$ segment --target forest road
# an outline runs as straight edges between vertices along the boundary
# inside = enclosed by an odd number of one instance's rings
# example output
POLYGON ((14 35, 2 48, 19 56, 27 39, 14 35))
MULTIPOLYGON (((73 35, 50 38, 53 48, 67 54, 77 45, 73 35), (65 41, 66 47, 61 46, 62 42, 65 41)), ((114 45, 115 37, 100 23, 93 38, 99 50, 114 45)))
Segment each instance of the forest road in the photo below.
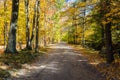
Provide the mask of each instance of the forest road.
POLYGON ((101 75, 93 66, 88 63, 87 59, 84 58, 81 54, 74 50, 73 49, 73 48, 64 43, 58 43, 60 44, 56 44, 50 45, 51 50, 52 49, 46 57, 42 58, 41 58, 35 63, 31 65, 25 65, 25 68, 20 70, 19 73, 16 73, 17 75, 13 77, 13 80, 106 80, 104 79, 103 79, 101 75))

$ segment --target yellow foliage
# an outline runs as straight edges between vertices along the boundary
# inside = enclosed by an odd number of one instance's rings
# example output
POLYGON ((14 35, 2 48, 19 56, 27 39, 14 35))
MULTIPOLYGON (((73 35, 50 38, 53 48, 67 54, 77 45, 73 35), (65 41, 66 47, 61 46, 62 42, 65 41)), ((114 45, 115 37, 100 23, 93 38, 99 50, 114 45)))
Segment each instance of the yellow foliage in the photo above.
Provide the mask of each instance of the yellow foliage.
POLYGON ((80 3, 76 6, 81 7, 85 7, 86 5, 86 3, 84 2, 78 2, 80 3))

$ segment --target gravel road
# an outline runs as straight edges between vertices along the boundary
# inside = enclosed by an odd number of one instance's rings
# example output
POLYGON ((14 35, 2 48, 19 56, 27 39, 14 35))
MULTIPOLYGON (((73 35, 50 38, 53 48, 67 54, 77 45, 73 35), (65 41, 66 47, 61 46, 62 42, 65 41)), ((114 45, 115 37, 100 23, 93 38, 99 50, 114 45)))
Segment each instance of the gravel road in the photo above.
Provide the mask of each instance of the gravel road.
POLYGON ((50 45, 51 50, 48 55, 41 58, 33 64, 29 65, 25 64, 23 67, 23 69, 18 70, 20 71, 15 72, 11 72, 11 73, 13 76, 13 80, 106 80, 104 79, 103 79, 101 75, 93 66, 88 63, 87 59, 83 58, 85 57, 83 56, 79 53, 72 49, 73 48, 69 46, 64 43, 59 43, 61 44, 54 44, 50 45))

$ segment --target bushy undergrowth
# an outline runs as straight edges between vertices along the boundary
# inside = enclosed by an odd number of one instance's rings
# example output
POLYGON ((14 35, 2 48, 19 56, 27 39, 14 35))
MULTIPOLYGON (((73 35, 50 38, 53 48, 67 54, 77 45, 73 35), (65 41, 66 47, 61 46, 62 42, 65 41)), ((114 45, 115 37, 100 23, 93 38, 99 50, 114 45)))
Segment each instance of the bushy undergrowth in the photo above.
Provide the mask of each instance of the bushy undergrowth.
POLYGON ((34 53, 36 52, 25 50, 21 50, 23 51, 18 51, 20 52, 14 54, 10 53, 12 54, 8 53, 2 54, 0 57, 0 62, 1 64, 0 65, 3 66, 7 66, 8 68, 4 70, 2 69, 0 69, 0 80, 7 80, 4 78, 10 77, 10 75, 8 71, 10 69, 21 69, 22 68, 22 64, 27 64, 25 63, 30 64, 35 61, 37 61, 35 60, 39 58, 38 57, 44 54, 40 52, 34 53))
POLYGON ((4 63, 5 64, 14 68, 21 68, 21 65, 26 63, 30 63, 34 61, 38 56, 42 54, 43 53, 35 53, 32 51, 20 51, 19 53, 13 54, 5 54, 1 56, 0 62, 4 63))
POLYGON ((0 69, 0 80, 6 80, 11 77, 10 73, 6 70, 0 69))

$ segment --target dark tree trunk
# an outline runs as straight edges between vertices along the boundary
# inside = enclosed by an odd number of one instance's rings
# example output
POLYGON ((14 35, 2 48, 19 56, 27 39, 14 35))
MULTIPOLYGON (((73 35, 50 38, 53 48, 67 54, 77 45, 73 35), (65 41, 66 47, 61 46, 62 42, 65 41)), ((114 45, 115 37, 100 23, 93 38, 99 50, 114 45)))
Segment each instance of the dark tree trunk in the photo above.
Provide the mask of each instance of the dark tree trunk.
POLYGON ((111 23, 107 23, 109 24, 106 24, 105 28, 106 42, 106 54, 107 52, 106 59, 107 63, 112 63, 114 60, 113 51, 112 42, 111 29, 111 23))
POLYGON ((16 47, 16 36, 17 22, 18 18, 19 4, 19 0, 12 0, 12 11, 11 20, 10 29, 8 42, 5 52, 8 53, 16 53, 17 52, 16 47))
POLYGON ((31 49, 30 44, 30 33, 29 20, 29 0, 25 0, 25 8, 26 20, 26 49, 31 49))
MULTIPOLYGON (((112 40, 111 29, 112 23, 106 18, 112 17, 110 16, 107 17, 106 16, 104 20, 108 23, 106 24, 105 25, 105 32, 106 42, 105 40, 106 46, 106 60, 108 64, 112 63, 114 60, 114 56, 113 51, 112 40)), ((102 12, 106 13, 103 15, 110 13, 111 9, 111 0, 107 0, 103 1, 104 6, 103 4, 103 6, 105 7, 105 10, 102 12)))
POLYGON ((102 47, 100 48, 105 47, 105 30, 103 25, 101 23, 101 41, 102 45, 101 43, 102 47))
POLYGON ((40 1, 38 0, 36 0, 37 10, 36 23, 36 40, 35 44, 36 44, 35 48, 35 52, 38 52, 39 50, 39 23, 40 11, 40 6, 39 8, 40 4, 40 1))
POLYGON ((34 10, 33 21, 32 32, 30 40, 30 48, 32 51, 32 42, 34 38, 35 34, 36 22, 36 9, 37 7, 36 2, 34 6, 34 10))

